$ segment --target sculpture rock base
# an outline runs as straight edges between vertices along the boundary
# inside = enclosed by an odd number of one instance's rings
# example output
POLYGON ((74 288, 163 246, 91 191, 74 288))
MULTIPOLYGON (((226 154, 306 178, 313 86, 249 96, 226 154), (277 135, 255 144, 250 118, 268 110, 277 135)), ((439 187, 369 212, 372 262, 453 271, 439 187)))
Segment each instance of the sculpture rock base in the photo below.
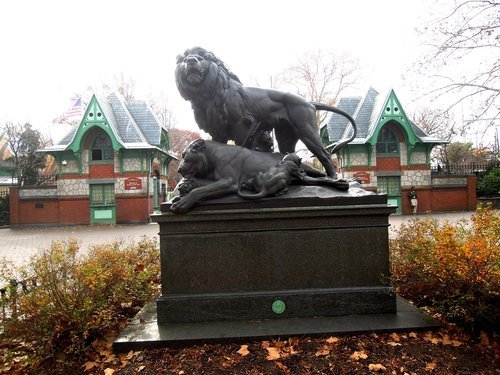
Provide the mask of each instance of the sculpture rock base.
MULTIPOLYGON (((331 333, 340 330, 349 321, 363 322, 350 327, 351 331, 382 329, 402 329, 404 325, 398 316, 396 295, 386 283, 389 272, 388 235, 388 217, 396 208, 387 205, 387 197, 355 188, 347 192, 337 192, 319 187, 292 186, 289 194, 280 197, 248 202, 233 197, 207 203, 184 215, 170 214, 168 203, 162 206, 162 214, 152 216, 160 225, 162 295, 156 302, 155 322, 162 341, 180 341, 194 339, 211 339, 284 335, 331 333)), ((409 326, 413 329, 422 324, 422 318, 415 318, 409 326)))
POLYGON ((296 187, 295 191, 282 197, 254 202, 238 201, 226 203, 226 209, 220 209, 224 202, 217 204, 218 210, 211 210, 212 203, 185 215, 175 215, 168 212, 152 218, 160 224, 162 295, 157 302, 159 323, 194 322, 221 320, 281 319, 287 318, 396 312, 395 296, 391 288, 383 285, 383 278, 389 274, 388 240, 388 215, 394 210, 386 205, 386 196, 365 193, 350 196, 348 193, 332 196, 331 190, 315 187, 296 187), (302 198, 294 198, 293 193, 300 194, 302 198))

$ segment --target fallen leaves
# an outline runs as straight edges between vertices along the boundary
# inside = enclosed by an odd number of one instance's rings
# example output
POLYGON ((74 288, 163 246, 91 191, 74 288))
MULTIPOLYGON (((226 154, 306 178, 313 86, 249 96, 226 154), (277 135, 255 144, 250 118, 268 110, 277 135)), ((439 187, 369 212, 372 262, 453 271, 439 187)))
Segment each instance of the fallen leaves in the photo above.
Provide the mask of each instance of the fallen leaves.
POLYGON ((96 366, 96 362, 92 361, 89 361, 84 364, 84 369, 85 371, 89 371, 95 367, 96 366))
POLYGON ((380 364, 369 364, 368 367, 369 370, 372 371, 378 372, 380 371, 384 371, 388 369, 384 366, 380 364))
POLYGON ((134 302, 125 302, 127 303, 122 302, 120 305, 122 306, 120 307, 124 309, 127 308, 131 308, 133 303, 134 302))
POLYGON ((429 332, 424 335, 423 339, 428 342, 430 342, 435 345, 441 344, 446 346, 449 345, 456 347, 462 346, 463 342, 454 339, 450 339, 449 335, 447 334, 440 335, 436 334, 436 335, 431 332, 429 332))
POLYGON ((396 342, 392 341, 388 341, 390 342, 387 342, 387 344, 394 347, 396 346, 400 346, 403 344, 396 342))
POLYGON ((315 355, 317 357, 322 356, 326 356, 330 355, 330 348, 327 346, 326 346, 316 352, 315 355))
POLYGON ((490 341, 488 335, 488 334, 483 331, 481 331, 480 336, 481 340, 481 344, 485 346, 489 346, 490 345, 490 341))
POLYGON ((368 357, 366 353, 362 351, 356 351, 350 355, 349 359, 353 361, 358 361, 361 359, 367 359, 367 357, 368 357))
MULTIPOLYGON (((494 356, 487 358, 482 352, 493 351, 494 337, 483 336, 474 340, 458 329, 450 328, 426 332, 384 333, 334 337, 313 338, 309 337, 281 339, 249 342, 244 344, 211 344, 193 345, 180 349, 169 348, 123 353, 113 353, 111 337, 93 342, 92 351, 80 368, 82 373, 112 375, 123 372, 132 374, 153 373, 159 369, 175 374, 228 372, 229 373, 281 373, 285 374, 312 373, 317 370, 323 373, 349 373, 428 374, 441 373, 445 370, 454 373, 458 369, 465 373, 470 373, 474 369, 483 366, 489 372, 494 367, 493 362, 494 356), (468 354, 461 357, 461 353, 470 353, 472 347, 476 347, 473 358, 468 354)), ((0 374, 3 369, 0 365, 0 374)))
POLYGON ((427 371, 432 371, 436 368, 437 364, 436 362, 429 362, 431 363, 427 363, 425 369, 427 371))
POLYGON ((396 333, 394 332, 390 335, 394 342, 399 342, 401 339, 401 337, 396 333))
POLYGON ((268 360, 276 360, 281 358, 280 351, 278 348, 274 347, 268 347, 264 348, 268 351, 268 356, 265 358, 268 360))
POLYGON ((292 337, 285 341, 278 340, 273 342, 265 341, 261 341, 261 346, 266 350, 268 354, 266 359, 270 361, 274 361, 281 358, 287 358, 291 356, 300 354, 301 350, 299 348, 299 338, 292 337))
POLYGON ((241 345, 240 349, 236 352, 242 356, 246 356, 250 353, 248 349, 248 345, 241 345))
POLYGON ((112 349, 112 344, 115 337, 110 335, 104 339, 94 340, 91 345, 95 351, 92 356, 92 360, 85 362, 83 366, 82 366, 85 372, 90 372, 97 369, 108 371, 105 375, 111 375, 115 371, 114 367, 125 368, 134 358, 138 357, 141 351, 130 351, 127 353, 114 353, 112 349))
POLYGON ((340 339, 336 337, 330 337, 325 341, 329 344, 335 344, 340 342, 340 339))

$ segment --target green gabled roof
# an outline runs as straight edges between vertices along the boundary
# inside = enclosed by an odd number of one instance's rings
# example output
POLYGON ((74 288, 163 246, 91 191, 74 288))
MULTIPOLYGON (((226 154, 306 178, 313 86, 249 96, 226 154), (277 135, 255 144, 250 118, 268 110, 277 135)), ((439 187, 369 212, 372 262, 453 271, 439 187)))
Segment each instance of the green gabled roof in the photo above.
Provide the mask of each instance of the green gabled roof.
POLYGON ((370 129, 371 131, 368 135, 367 142, 373 145, 377 144, 378 134, 383 126, 390 121, 396 121, 401 127, 406 136, 407 144, 414 145, 418 142, 422 142, 422 140, 417 137, 414 130, 411 126, 411 124, 401 104, 394 91, 391 89, 385 100, 380 102, 381 106, 380 108, 376 108, 377 111, 373 113, 376 117, 374 122, 374 126, 370 129))
POLYGON ((111 139, 115 151, 125 147, 121 139, 116 128, 116 121, 112 110, 106 101, 97 99, 96 95, 93 95, 81 121, 78 127, 71 138, 70 143, 66 146, 66 150, 70 150, 77 152, 81 147, 81 143, 88 130, 96 127, 100 128, 106 132, 111 139))
POLYGON ((162 131, 166 132, 161 126, 149 105, 142 101, 126 101, 116 93, 112 93, 108 97, 104 98, 94 94, 91 99, 86 109, 83 117, 78 126, 76 126, 56 145, 47 148, 40 151, 49 152, 71 150, 75 152, 81 149, 81 143, 85 136, 89 130, 96 127, 100 128, 106 132, 112 140, 113 148, 117 151, 120 149, 157 149, 171 156, 162 144, 162 131))
MULTIPOLYGON (((364 97, 352 97, 340 98, 338 107, 344 110, 352 115, 356 122, 358 131, 356 137, 350 144, 376 144, 379 131, 388 121, 394 121, 398 123, 404 131, 409 144, 423 143, 438 144, 447 142, 428 135, 414 123, 410 121, 394 91, 391 89, 385 96, 381 95, 371 87, 364 97)), ((340 140, 348 137, 352 132, 352 126, 347 122, 345 118, 337 114, 333 114, 327 124, 328 133, 330 142, 334 144, 340 140)))

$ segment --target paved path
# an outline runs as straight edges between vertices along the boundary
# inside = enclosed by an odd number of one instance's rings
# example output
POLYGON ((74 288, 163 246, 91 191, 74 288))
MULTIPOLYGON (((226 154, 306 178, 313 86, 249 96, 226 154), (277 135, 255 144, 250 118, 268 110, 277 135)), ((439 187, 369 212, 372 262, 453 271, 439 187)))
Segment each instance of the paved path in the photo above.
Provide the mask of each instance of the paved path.
POLYGON ((86 250, 89 245, 100 244, 112 242, 119 240, 126 242, 137 240, 143 236, 154 237, 158 239, 159 225, 155 223, 149 224, 125 225, 72 226, 46 226, 24 227, 0 227, 0 258, 4 257, 12 261, 17 265, 25 263, 31 255, 36 254, 39 250, 49 248, 53 241, 65 241, 72 238, 79 240, 81 243, 81 249, 86 250))
MULTIPOLYGON (((58 226, 18 227, 14 228, 6 227, 0 227, 0 258, 6 258, 13 261, 16 265, 20 265, 26 262, 32 254, 36 254, 39 250, 48 248, 53 241, 66 240, 74 238, 80 241, 82 250, 86 250, 89 245, 113 242, 116 240, 122 240, 128 242, 139 239, 143 236, 153 237, 157 238, 159 230, 158 224, 154 223, 148 224, 124 225, 84 226, 58 226)), ((450 213, 434 213, 429 216, 442 220, 448 220, 453 222, 462 218, 469 218, 472 212, 452 212, 450 213)), ((401 223, 414 217, 412 216, 390 216, 390 223, 392 228, 398 228, 401 223)), ((418 217, 425 217, 425 215, 418 215, 418 217)))

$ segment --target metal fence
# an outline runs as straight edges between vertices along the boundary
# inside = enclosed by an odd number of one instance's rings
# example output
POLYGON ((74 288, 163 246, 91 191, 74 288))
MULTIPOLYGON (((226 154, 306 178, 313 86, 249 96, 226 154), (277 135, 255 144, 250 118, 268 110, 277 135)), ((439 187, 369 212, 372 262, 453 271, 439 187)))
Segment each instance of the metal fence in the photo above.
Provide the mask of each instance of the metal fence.
POLYGON ((500 161, 491 161, 493 162, 473 163, 458 163, 450 165, 442 165, 432 166, 431 169, 432 174, 439 175, 477 175, 475 176, 483 175, 489 171, 494 168, 500 168, 500 161))
POLYGON ((37 286, 37 281, 33 277, 28 279, 20 280, 12 279, 6 284, 0 286, 0 300, 1 312, 0 319, 2 323, 0 328, 4 330, 7 319, 13 318, 17 318, 17 309, 18 297, 23 293, 28 293, 37 286))
POLYGON ((21 178, 19 185, 17 182, 17 178, 14 178, 14 183, 7 184, 3 185, 0 185, 0 196, 8 194, 10 187, 26 187, 49 186, 56 186, 58 177, 57 174, 40 174, 36 176, 27 180, 21 178))
POLYGON ((0 185, 0 197, 4 197, 8 195, 9 194, 9 190, 10 186, 8 185, 0 185))
POLYGON ((37 178, 29 182, 22 182, 22 186, 25 187, 48 186, 55 186, 57 183, 57 174, 52 174, 44 175, 46 174, 41 174, 35 177, 37 178))

